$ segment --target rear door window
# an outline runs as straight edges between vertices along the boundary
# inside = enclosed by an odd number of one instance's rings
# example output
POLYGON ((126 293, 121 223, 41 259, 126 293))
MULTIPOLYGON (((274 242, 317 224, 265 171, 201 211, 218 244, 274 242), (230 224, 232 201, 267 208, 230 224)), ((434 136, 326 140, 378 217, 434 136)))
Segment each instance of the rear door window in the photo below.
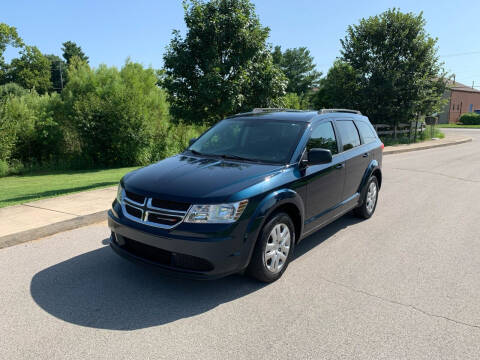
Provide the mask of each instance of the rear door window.
POLYGON ((338 150, 337 142, 333 128, 332 123, 328 121, 320 124, 313 130, 310 138, 307 144, 307 151, 313 148, 327 149, 331 151, 332 155, 337 154, 338 150))
POLYGON ((356 124, 362 139, 365 144, 367 144, 376 141, 377 138, 375 133, 372 127, 368 124, 362 121, 358 121, 356 124))
POLYGON ((353 121, 349 120, 337 120, 336 125, 338 130, 342 141, 343 151, 349 150, 360 145, 361 144, 359 134, 357 129, 353 121))

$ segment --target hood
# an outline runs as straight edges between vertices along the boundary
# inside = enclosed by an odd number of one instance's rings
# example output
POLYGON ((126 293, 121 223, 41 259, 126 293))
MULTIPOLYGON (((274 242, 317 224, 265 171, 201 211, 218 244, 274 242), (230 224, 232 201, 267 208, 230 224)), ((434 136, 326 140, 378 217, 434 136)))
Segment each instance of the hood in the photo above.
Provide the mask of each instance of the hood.
POLYGON ((134 171, 126 175, 122 180, 126 189, 133 192, 151 197, 157 197, 167 200, 195 203, 213 203, 226 202, 234 194, 252 185, 264 181, 267 176, 271 177, 275 174, 280 172, 283 166, 234 161, 186 155, 180 154, 143 168, 134 171))

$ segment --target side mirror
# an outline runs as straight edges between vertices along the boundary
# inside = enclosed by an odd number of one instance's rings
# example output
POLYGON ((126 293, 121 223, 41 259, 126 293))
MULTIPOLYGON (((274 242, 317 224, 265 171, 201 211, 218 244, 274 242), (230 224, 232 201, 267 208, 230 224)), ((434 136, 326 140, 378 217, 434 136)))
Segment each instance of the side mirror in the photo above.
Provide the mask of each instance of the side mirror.
POLYGON ((197 138, 191 138, 189 141, 189 146, 190 146, 194 143, 196 142, 197 138))
POLYGON ((327 149, 313 148, 308 152, 307 157, 307 164, 309 165, 326 164, 332 162, 332 155, 331 151, 327 149))

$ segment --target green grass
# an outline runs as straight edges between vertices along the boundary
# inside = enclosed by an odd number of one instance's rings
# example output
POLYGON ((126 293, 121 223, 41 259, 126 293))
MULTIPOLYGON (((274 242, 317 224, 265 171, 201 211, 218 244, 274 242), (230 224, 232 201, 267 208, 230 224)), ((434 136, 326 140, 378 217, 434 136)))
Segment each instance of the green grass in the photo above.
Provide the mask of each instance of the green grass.
POLYGON ((480 125, 468 125, 450 124, 440 124, 435 127, 444 128, 466 128, 464 129, 473 128, 480 128, 480 125))
POLYGON ((127 168, 122 168, 103 170, 69 171, 55 171, 27 174, 19 176, 9 176, 0 178, 0 208, 7 206, 70 193, 88 190, 116 185, 124 174, 138 167, 129 167, 127 168))

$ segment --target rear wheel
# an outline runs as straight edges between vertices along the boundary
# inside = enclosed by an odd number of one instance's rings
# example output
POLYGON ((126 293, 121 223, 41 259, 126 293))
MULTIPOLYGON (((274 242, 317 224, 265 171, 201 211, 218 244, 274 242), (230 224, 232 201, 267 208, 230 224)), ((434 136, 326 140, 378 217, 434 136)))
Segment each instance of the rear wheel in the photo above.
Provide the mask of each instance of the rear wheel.
POLYGON ((373 214, 376 208, 378 197, 378 181, 376 177, 372 176, 367 183, 366 190, 363 196, 362 203, 359 207, 355 208, 354 211, 355 215, 361 218, 366 219, 370 218, 373 214))
POLYGON ((288 264, 293 255, 293 251, 295 243, 295 234, 293 222, 289 216, 285 213, 281 212, 276 214, 265 224, 257 241, 247 272, 251 276, 263 282, 272 282, 280 278, 288 266, 288 264))

